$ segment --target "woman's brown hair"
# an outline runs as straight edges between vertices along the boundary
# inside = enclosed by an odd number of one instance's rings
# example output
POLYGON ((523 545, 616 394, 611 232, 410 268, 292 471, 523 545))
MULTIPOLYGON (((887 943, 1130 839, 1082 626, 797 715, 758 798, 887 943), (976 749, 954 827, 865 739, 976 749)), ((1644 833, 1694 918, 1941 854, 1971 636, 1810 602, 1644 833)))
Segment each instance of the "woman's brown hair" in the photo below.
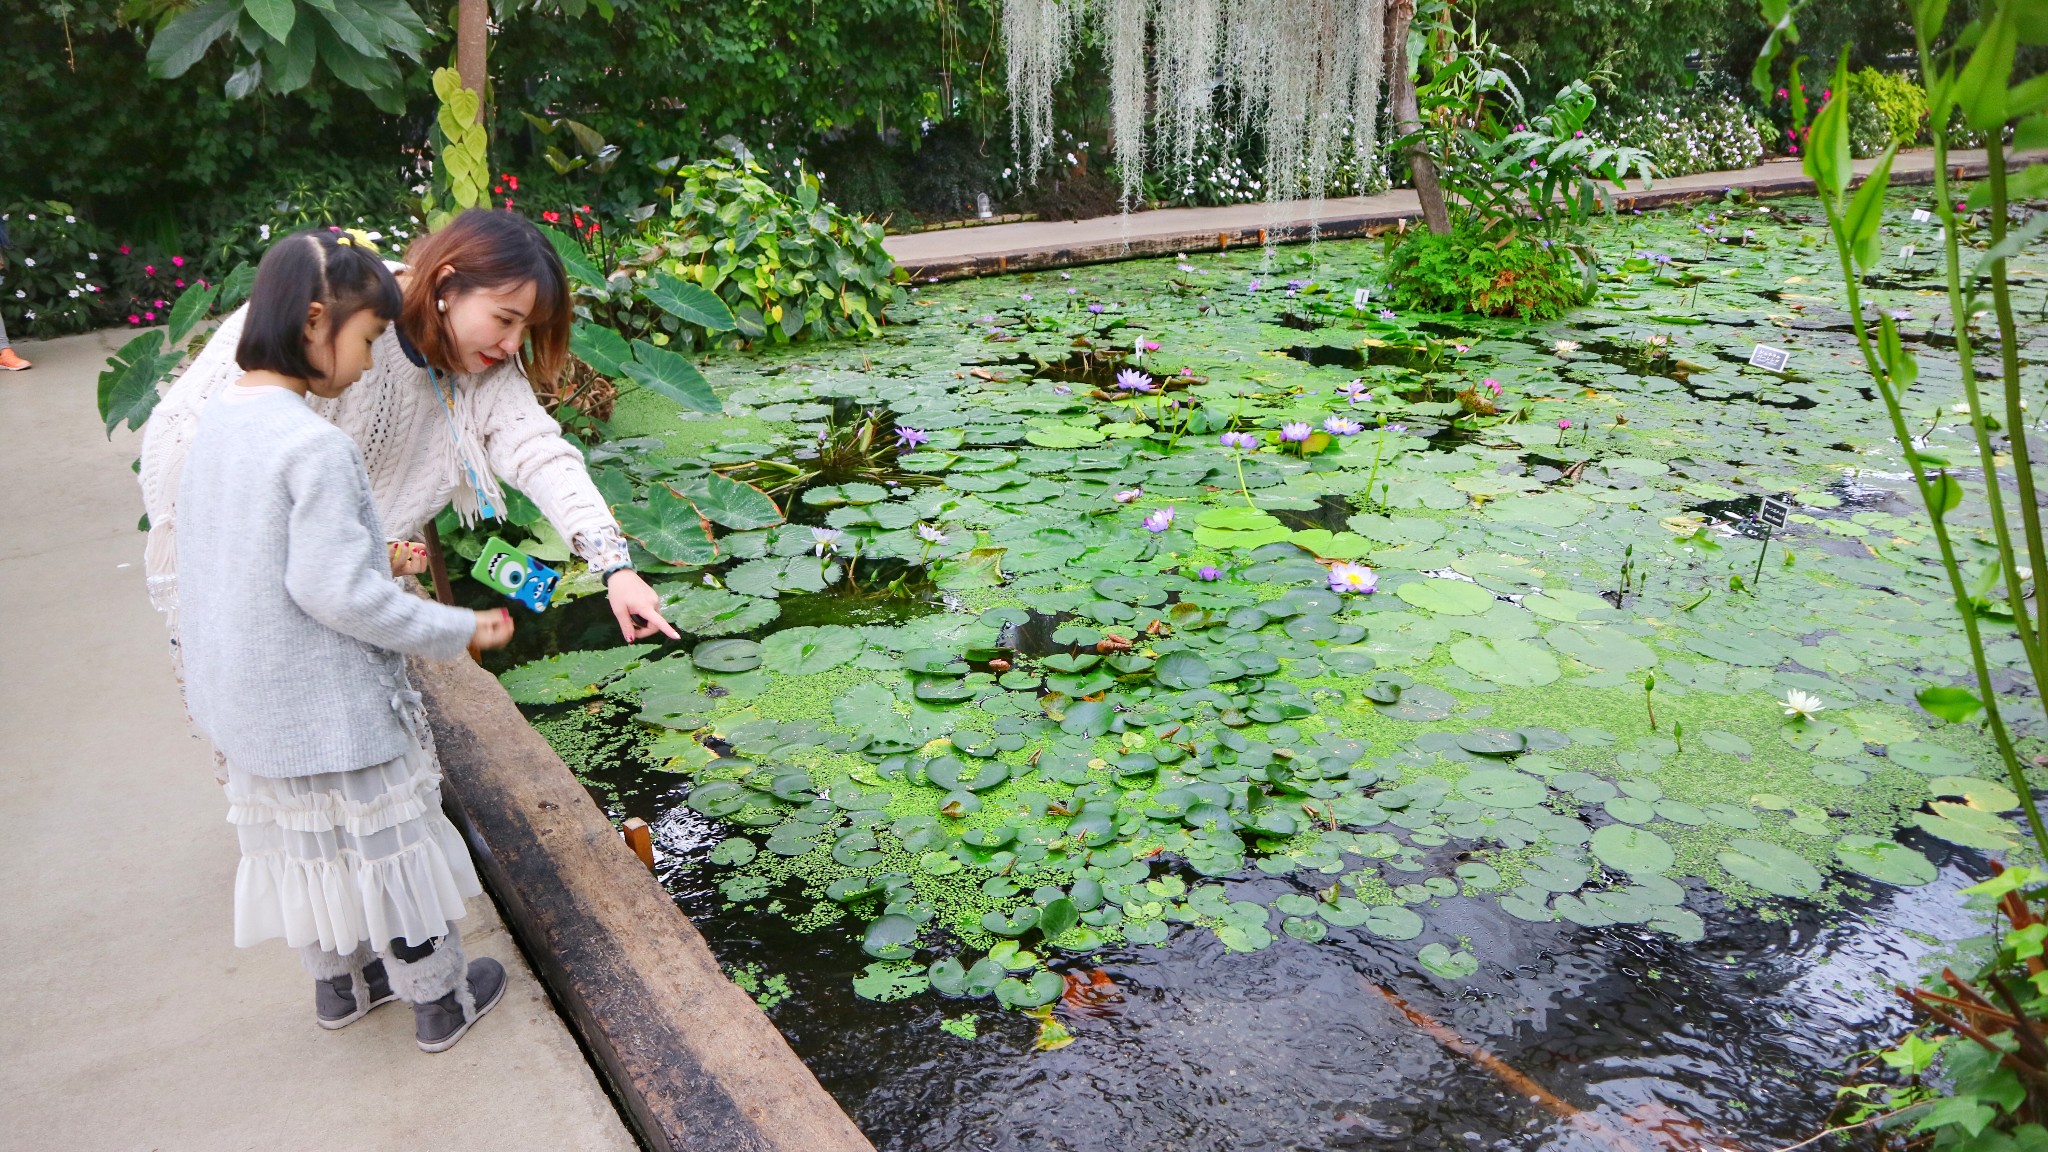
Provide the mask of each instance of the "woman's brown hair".
POLYGON ((552 385, 566 362, 573 316, 566 273, 558 254, 532 223, 513 212, 477 208, 464 211, 443 228, 415 239, 405 256, 409 268, 399 325, 402 333, 433 367, 452 374, 459 370, 441 312, 440 301, 478 289, 501 290, 532 282, 535 287, 535 306, 527 321, 527 339, 520 363, 530 379, 552 385), (437 273, 444 267, 451 271, 437 282, 437 273))

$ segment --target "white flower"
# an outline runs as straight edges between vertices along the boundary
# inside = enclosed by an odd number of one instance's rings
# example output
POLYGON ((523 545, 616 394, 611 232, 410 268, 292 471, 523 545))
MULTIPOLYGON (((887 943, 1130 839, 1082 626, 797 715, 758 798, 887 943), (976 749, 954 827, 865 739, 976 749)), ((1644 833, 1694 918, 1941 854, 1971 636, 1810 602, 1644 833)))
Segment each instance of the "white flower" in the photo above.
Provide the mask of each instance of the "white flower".
POLYGON ((929 544, 937 545, 946 543, 948 539, 946 535, 935 526, 923 523, 918 523, 917 532, 920 538, 929 544))
POLYGON ((100 258, 96 252, 89 252, 88 256, 90 260, 96 261, 100 258))
POLYGON ((76 288, 68 290, 68 296, 71 298, 79 298, 80 292, 76 288))
POLYGON ((23 260, 25 266, 30 267, 36 267, 36 261, 32 258, 28 257, 24 257, 23 260))
POLYGON ((1785 715, 1804 720, 1810 719, 1826 707, 1818 696, 1796 689, 1790 689, 1782 700, 1776 701, 1785 709, 1785 715))
POLYGON ((63 218, 66 224, 75 224, 76 220, 75 216, 67 215, 63 218))
POLYGON ((814 539, 816 555, 822 558, 827 552, 835 550, 837 542, 845 535, 841 530, 813 526, 810 530, 814 539))

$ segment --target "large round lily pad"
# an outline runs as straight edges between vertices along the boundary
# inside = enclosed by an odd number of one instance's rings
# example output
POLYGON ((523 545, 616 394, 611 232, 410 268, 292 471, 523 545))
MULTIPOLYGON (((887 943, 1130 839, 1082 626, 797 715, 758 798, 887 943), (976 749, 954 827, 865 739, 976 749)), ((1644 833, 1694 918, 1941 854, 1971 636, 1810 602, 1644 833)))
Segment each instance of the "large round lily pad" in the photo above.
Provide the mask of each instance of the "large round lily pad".
POLYGON ((1670 869, 1675 860, 1675 854, 1670 844, 1654 832, 1622 824, 1601 827, 1592 834, 1589 848, 1602 864, 1629 873, 1661 874, 1670 869))
POLYGON ((1739 838, 1730 842, 1729 847, 1718 854, 1717 860, 1729 874, 1766 892, 1785 897, 1806 897, 1817 893, 1823 884, 1821 874, 1805 858, 1780 846, 1748 838, 1739 838))
POLYGON ((1456 698, 1442 690, 1423 683, 1400 689, 1398 697, 1393 703, 1375 702, 1374 706, 1381 714, 1392 719, 1421 723, 1441 720, 1450 716, 1458 706, 1456 698))
POLYGON ((1559 664, 1551 653, 1526 641, 1515 639, 1475 639, 1454 642, 1450 648, 1452 659, 1460 667, 1480 678, 1510 687, 1536 687, 1555 682, 1561 675, 1559 664))
POLYGON ((1541 803, 1547 791, 1543 782, 1535 777, 1510 769, 1479 769, 1467 774, 1458 784, 1458 791, 1467 798, 1486 806, 1507 809, 1527 808, 1541 803))
POLYGON ((1492 593, 1474 583, 1444 578, 1431 578, 1404 584, 1396 590, 1396 595, 1414 606, 1443 615, 1467 616, 1488 611, 1496 601, 1492 593))
POLYGON ((1902 886, 1918 886, 1933 882, 1939 871, 1923 854, 1892 839, 1865 835, 1848 835, 1839 840, 1835 847, 1836 857, 1843 866, 1859 874, 1881 882, 1902 886))
POLYGON ((756 642, 740 639, 721 639, 700 643, 692 653, 691 660, 699 667, 707 671, 723 673, 734 673, 750 671, 760 666, 763 660, 763 647, 756 642))

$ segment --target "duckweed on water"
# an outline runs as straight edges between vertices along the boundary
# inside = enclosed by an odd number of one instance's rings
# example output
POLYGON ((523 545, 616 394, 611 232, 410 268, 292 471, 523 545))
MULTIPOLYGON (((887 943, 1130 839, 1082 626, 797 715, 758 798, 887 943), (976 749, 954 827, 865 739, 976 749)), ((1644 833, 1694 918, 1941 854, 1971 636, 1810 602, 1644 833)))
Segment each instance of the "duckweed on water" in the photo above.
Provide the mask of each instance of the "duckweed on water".
MULTIPOLYGON (((1456 983, 1486 961, 1431 924, 1442 901, 1469 896, 1523 921, 1641 925, 1689 942, 1721 906, 1837 901, 1934 878, 1918 836, 1989 850, 2018 842, 1989 750, 1973 730, 1941 725, 1912 704, 1918 687, 1966 678, 1965 651, 1880 409, 1868 400, 1802 204, 1615 220, 1606 249, 1672 252, 1672 268, 1631 260, 1607 275, 1598 302, 1548 326, 1355 309, 1354 288, 1375 286, 1378 246, 1360 241, 1274 255, 1297 279, 1260 272, 1256 252, 1076 270, 1073 295, 1042 304, 1014 279, 925 288, 881 341, 717 360, 709 370, 732 416, 703 418, 645 399, 621 409, 622 438, 592 452, 607 494, 650 508, 705 484, 705 469, 804 458, 838 409, 883 412, 924 439, 895 458, 901 482, 820 484, 788 501, 789 523, 726 532, 709 567, 676 566, 666 592, 690 644, 566 653, 509 670, 503 680, 570 764, 635 755, 688 777, 688 805, 727 828, 708 860, 728 901, 751 905, 779 893, 799 928, 854 934, 872 959, 854 991, 880 1001, 933 991, 1031 1009, 1062 992, 1047 963, 1113 945, 1161 944, 1173 923, 1200 924, 1237 952, 1354 931, 1411 944, 1417 968, 1456 983), (929 577, 930 614, 891 623, 844 624, 881 589, 929 577), (1765 545, 1751 520, 1766 493, 1793 499, 1791 522, 1765 545), (1267 903, 1234 898, 1224 881, 1259 874, 1293 881, 1267 903), (1745 366, 1758 342, 1792 350, 1785 375, 1745 366), (1147 391, 1102 390, 1122 370, 1162 384, 1147 391), (1788 717, 1791 691, 1821 703, 1788 717)), ((1946 414, 1958 385, 1931 353, 1922 357, 1923 448, 1963 442, 1946 414)), ((1909 265, 1879 294, 1923 340, 1947 323, 1909 265)), ((654 533, 644 565, 688 559, 654 533)), ((1975 499, 1951 517, 1967 537, 1984 515, 1975 499)), ((1910 233, 1902 200, 1887 226, 1910 233)))

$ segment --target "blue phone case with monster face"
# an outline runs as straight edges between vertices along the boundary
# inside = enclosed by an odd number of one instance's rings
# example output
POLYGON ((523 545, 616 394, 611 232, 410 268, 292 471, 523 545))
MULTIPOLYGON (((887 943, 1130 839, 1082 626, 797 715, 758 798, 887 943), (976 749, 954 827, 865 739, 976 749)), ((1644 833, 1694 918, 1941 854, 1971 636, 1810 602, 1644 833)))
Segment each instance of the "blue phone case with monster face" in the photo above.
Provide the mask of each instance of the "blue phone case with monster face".
POLYGON ((538 614, 547 608, 560 577, 559 572, 494 537, 489 540, 472 569, 472 576, 482 583, 497 590, 538 614))

